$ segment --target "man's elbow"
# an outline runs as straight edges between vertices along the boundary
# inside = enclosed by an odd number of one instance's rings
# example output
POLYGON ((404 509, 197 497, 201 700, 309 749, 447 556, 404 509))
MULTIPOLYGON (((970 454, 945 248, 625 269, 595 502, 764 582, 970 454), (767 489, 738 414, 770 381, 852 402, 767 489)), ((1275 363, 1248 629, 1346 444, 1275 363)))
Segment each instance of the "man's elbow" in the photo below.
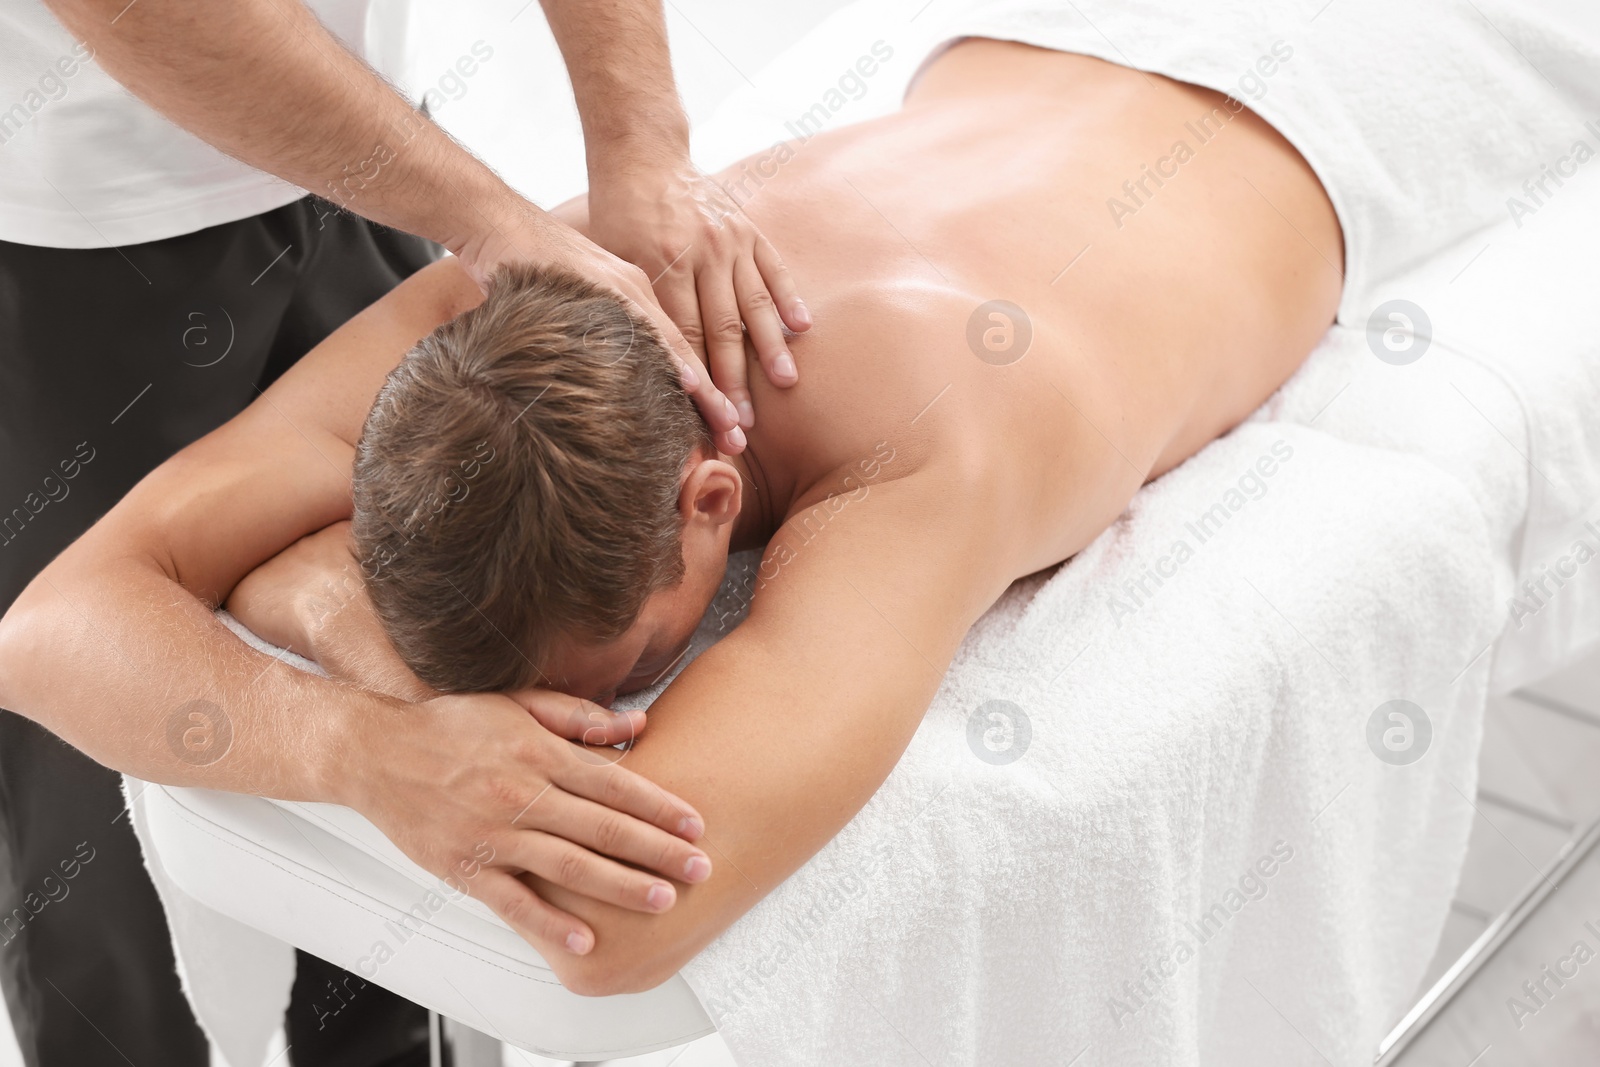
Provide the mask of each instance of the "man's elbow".
POLYGON ((47 608, 38 602, 30 586, 0 618, 0 707, 25 713, 24 686, 26 671, 38 661, 37 648, 49 646, 38 639, 47 622, 41 616, 47 613, 47 608))
POLYGON ((566 989, 582 996, 600 997, 643 992, 653 989, 674 977, 685 961, 674 954, 641 950, 636 946, 619 945, 614 949, 605 948, 603 940, 586 956, 565 955, 563 959, 551 962, 552 969, 566 989))

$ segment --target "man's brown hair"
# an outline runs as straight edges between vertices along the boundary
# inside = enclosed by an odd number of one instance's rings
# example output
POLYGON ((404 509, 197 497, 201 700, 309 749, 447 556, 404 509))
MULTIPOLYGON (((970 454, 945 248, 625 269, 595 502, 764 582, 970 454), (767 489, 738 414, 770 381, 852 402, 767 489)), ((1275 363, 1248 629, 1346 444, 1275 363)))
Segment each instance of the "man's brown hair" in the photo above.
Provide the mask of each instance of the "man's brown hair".
POLYGON ((619 636, 634 622, 650 593, 680 581, 684 571, 677 503, 683 467, 695 449, 710 447, 710 435, 681 384, 677 364, 651 325, 612 293, 565 271, 517 266, 496 273, 483 304, 446 323, 416 345, 389 375, 364 426, 353 469, 353 540, 373 604, 399 655, 424 683, 444 692, 487 691, 544 683, 545 654, 558 637, 603 643, 619 636))

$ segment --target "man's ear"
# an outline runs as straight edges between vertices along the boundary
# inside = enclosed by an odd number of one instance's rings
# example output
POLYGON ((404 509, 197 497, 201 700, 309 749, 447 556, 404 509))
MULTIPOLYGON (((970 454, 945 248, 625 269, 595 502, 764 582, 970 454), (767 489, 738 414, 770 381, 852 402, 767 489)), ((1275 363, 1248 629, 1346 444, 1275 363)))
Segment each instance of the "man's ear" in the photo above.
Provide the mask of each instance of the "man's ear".
POLYGON ((709 520, 714 527, 730 523, 739 515, 742 502, 742 483, 737 470, 725 461, 715 458, 692 458, 680 491, 679 504, 680 515, 685 525, 701 520, 709 520))

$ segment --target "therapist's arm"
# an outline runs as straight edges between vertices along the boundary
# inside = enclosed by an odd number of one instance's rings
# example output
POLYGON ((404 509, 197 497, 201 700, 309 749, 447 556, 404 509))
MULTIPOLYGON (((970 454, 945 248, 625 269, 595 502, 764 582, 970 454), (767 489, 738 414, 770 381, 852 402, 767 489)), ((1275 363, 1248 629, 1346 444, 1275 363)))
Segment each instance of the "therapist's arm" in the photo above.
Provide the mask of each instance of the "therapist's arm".
POLYGON ((742 451, 736 410, 698 366, 699 357, 661 313, 644 271, 597 246, 517 194, 485 165, 409 104, 329 33, 299 0, 136 0, 46 0, 53 13, 94 51, 96 62, 143 101, 203 140, 252 166, 299 186, 370 219, 436 241, 457 254, 481 283, 501 261, 523 260, 565 267, 619 292, 656 323, 685 366, 685 383, 725 452, 742 451))
POLYGON ((624 908, 670 908, 675 892, 655 871, 681 878, 703 852, 689 843, 703 825, 691 807, 628 770, 597 761, 558 734, 604 732, 612 742, 632 736, 642 724, 556 694, 445 696, 414 705, 308 674, 249 648, 219 623, 212 610, 250 569, 309 533, 349 517, 352 446, 383 377, 418 338, 482 298, 455 260, 445 260, 420 272, 319 345, 237 417, 162 464, 33 580, 0 621, 0 705, 31 718, 102 764, 150 781, 348 805, 362 812, 424 868, 490 900, 507 921, 534 932, 550 956, 588 950, 594 935, 583 921, 552 907, 514 878, 530 870, 624 908))
POLYGON ((541 0, 567 64, 584 129, 592 219, 587 233, 601 245, 644 268, 662 305, 693 346, 706 353, 715 380, 739 410, 742 426, 754 425, 743 339, 745 328, 768 379, 781 388, 794 384, 799 376, 782 329, 808 330, 812 320, 776 250, 720 185, 698 172, 689 155, 689 124, 677 96, 660 0, 541 0))

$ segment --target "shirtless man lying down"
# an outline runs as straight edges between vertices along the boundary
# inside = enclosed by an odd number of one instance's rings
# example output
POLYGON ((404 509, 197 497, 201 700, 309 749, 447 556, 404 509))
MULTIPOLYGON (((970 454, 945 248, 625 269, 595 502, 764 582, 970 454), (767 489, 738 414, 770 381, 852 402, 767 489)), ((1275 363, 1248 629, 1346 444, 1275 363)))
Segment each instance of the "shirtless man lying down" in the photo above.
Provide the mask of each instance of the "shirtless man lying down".
MULTIPOLYGON (((929 65, 897 114, 812 138, 746 208, 784 250, 817 325, 791 342, 802 377, 785 392, 752 375, 758 418, 743 456, 716 454, 650 325, 573 277, 503 274, 486 298, 453 260, 423 270, 317 348, 243 414, 157 469, 26 591, 0 631, 1 703, 31 716, 98 759, 146 779, 352 804, 440 876, 486 840, 497 858, 470 886, 537 947, 572 990, 606 994, 656 986, 827 842, 876 790, 909 742, 964 634, 1014 579, 1072 557, 1122 512, 1136 490, 1238 423, 1294 371, 1330 325, 1341 292, 1342 234, 1327 195, 1298 153, 1254 114, 1219 94, 1081 57, 979 39, 957 45, 929 65), (720 584, 728 551, 766 546, 749 619, 683 671, 651 709, 651 725, 614 768, 555 735, 583 736, 594 702, 645 685, 671 667, 720 584), (185 758, 165 741, 170 709, 195 698, 220 704, 232 721, 233 746, 217 759, 185 758), (1119 228, 1104 205, 1196 125, 1214 137, 1119 228), (301 673, 244 648, 210 612, 225 600, 258 632, 390 697, 301 673), (322 590, 339 574, 357 575, 331 609, 322 590), (366 613, 367 590, 394 646, 366 613)), ((641 723, 600 718, 586 740, 615 741, 641 723)))

